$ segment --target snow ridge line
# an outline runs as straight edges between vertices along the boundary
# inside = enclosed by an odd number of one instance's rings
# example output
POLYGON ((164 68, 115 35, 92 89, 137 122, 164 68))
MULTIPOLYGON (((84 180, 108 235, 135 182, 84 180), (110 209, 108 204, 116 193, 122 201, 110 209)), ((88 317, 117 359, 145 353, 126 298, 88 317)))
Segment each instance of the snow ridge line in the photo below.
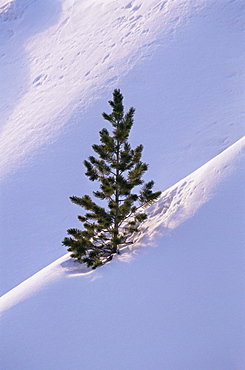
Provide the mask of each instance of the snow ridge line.
POLYGON ((162 236, 170 233, 170 231, 176 228, 181 224, 194 215, 202 205, 209 201, 214 195, 217 187, 221 182, 235 170, 237 161, 244 155, 245 140, 245 136, 239 140, 221 153, 193 172, 189 175, 163 192, 159 200, 147 209, 148 218, 143 225, 134 243, 134 248, 144 245, 155 244, 155 240, 157 236, 162 236))
MULTIPOLYGON (((245 136, 220 154, 186 177, 165 191, 163 193, 158 201, 147 209, 148 217, 136 238, 134 246, 122 253, 119 259, 123 261, 128 261, 133 252, 145 245, 154 245, 156 237, 166 234, 194 215, 201 206, 211 199, 218 185, 235 170, 237 162, 244 156, 245 142, 245 136)), ((41 290, 46 286, 58 281, 63 277, 87 276, 90 275, 95 279, 98 272, 94 270, 91 270, 71 259, 67 253, 14 288, 5 294, 0 299, 0 315, 10 308, 35 294, 41 290)))

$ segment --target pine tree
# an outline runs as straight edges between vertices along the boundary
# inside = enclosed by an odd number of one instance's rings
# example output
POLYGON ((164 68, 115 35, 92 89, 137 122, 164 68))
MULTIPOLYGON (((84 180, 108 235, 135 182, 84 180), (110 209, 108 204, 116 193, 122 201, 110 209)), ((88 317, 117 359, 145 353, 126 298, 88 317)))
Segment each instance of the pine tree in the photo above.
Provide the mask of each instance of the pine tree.
POLYGON ((101 189, 93 192, 94 197, 106 202, 106 208, 99 205, 88 195, 81 197, 72 196, 70 198, 73 203, 82 207, 87 211, 84 216, 78 216, 79 221, 83 222, 83 230, 72 228, 67 230, 69 237, 64 238, 63 245, 67 246, 73 258, 82 263, 86 263, 88 267, 96 268, 112 259, 115 254, 120 252, 120 247, 129 243, 130 236, 139 231, 139 226, 147 217, 142 207, 152 203, 160 196, 161 192, 153 192, 154 180, 144 184, 142 177, 149 167, 141 161, 143 146, 139 145, 135 149, 131 149, 128 139, 133 123, 135 109, 131 108, 124 115, 123 97, 119 89, 113 91, 113 100, 108 102, 112 109, 111 114, 102 113, 103 118, 112 125, 112 134, 104 127, 100 132, 100 145, 94 144, 92 147, 97 156, 90 156, 84 163, 86 170, 86 175, 92 181, 98 181, 101 189), (141 187, 137 194, 134 189, 140 185, 141 187))

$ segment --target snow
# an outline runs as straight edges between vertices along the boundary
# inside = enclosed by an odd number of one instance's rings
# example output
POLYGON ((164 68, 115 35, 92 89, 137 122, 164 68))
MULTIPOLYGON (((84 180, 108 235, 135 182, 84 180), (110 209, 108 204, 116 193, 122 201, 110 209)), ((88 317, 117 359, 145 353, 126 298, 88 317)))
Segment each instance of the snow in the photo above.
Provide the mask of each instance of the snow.
POLYGON ((131 1, 82 1, 60 0, 52 1, 16 0, 0 2, 1 155, 0 160, 1 186, 1 299, 1 356, 3 369, 115 369, 240 369, 244 368, 244 304, 243 300, 244 278, 244 177, 243 173, 244 131, 244 58, 243 35, 244 1, 217 0, 131 1), (91 145, 98 141, 98 131, 105 125, 100 114, 109 109, 107 103, 114 88, 120 87, 124 95, 126 107, 136 106, 136 115, 131 140, 133 146, 143 142, 145 161, 151 165, 145 180, 153 178, 163 193, 159 201, 148 209, 148 218, 136 239, 133 250, 125 250, 120 257, 96 271, 90 271, 70 259, 61 244, 67 228, 76 226, 77 209, 68 200, 69 195, 81 195, 92 192, 91 183, 85 178, 82 162, 91 152, 91 145))
MULTIPOLYGON (((224 181, 227 176, 232 175, 237 165, 244 156, 245 142, 245 136, 222 153, 188 176, 164 192, 158 201, 146 209, 148 217, 142 226, 140 231, 134 238, 134 242, 133 246, 122 251, 119 260, 124 261, 130 261, 134 253, 144 245, 148 246, 160 236, 166 235, 195 214, 201 206, 210 200, 218 185, 224 181)), ((72 260, 68 253, 34 275, 1 297, 1 301, 0 313, 1 313, 42 289, 47 285, 54 283, 61 278, 70 274, 73 276, 90 275, 94 275, 95 271, 87 268, 72 260)))
MULTIPOLYGON (((32 151, 47 142, 51 141, 59 132, 77 106, 83 109, 100 94, 101 86, 107 86, 117 83, 118 77, 126 74, 140 58, 143 49, 148 49, 156 39, 162 25, 161 18, 164 18, 164 32, 173 32, 180 22, 178 14, 183 18, 188 10, 188 2, 170 2, 163 3, 154 1, 125 3, 125 6, 115 7, 112 1, 99 3, 95 2, 66 0, 61 3, 59 1, 51 2, 46 0, 41 2, 31 1, 18 6, 16 1, 10 3, 7 10, 3 9, 3 21, 8 21, 7 26, 2 26, 7 35, 4 41, 9 43, 8 54, 2 53, 3 61, 7 57, 9 61, 7 65, 3 62, 3 82, 9 87, 9 75, 18 71, 17 80, 12 78, 14 82, 15 98, 10 94, 6 110, 11 112, 4 126, 1 143, 5 156, 1 158, 0 170, 3 175, 14 169, 18 163, 32 151), (13 25, 8 22, 14 20, 21 21, 13 25), (16 47, 19 56, 16 60, 16 47)), ((200 9, 203 1, 198 0, 200 9)))
POLYGON ((175 226, 187 219, 181 226, 174 228, 171 221, 170 228, 157 242, 159 248, 139 248, 130 263, 122 257, 94 271, 90 271, 65 255, 1 297, 2 317, 2 365, 4 369, 24 369, 27 365, 34 369, 106 369, 110 368, 125 369, 228 369, 243 368, 244 318, 242 293, 244 286, 243 240, 244 234, 241 224, 244 209, 240 202, 244 180, 242 169, 244 165, 244 140, 242 140, 164 193, 162 197, 149 213, 149 235, 158 227, 153 220, 162 212, 163 224, 168 225, 168 220, 175 219, 175 226), (175 207, 179 200, 195 204, 196 196, 200 195, 199 204, 208 199, 211 189, 216 193, 191 219, 188 207, 184 212, 182 205, 175 207), (173 191, 174 210, 169 209, 164 214, 163 200, 173 191), (218 182, 215 176, 220 171, 218 182))

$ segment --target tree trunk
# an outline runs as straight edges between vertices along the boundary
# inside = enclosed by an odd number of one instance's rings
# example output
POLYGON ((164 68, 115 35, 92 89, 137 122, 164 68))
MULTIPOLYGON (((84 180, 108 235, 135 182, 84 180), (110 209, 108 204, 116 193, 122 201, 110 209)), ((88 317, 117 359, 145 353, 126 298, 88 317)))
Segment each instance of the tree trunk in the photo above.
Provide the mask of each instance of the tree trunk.
MULTIPOLYGON (((118 229, 118 224, 119 206, 119 188, 118 184, 119 168, 119 163, 120 145, 119 140, 117 140, 116 160, 117 165, 116 172, 116 189, 115 196, 116 210, 115 214, 114 231, 114 237, 117 237, 118 235, 119 230, 118 229)), ((114 242, 113 245, 112 249, 112 253, 116 253, 118 251, 118 247, 116 242, 114 242)))

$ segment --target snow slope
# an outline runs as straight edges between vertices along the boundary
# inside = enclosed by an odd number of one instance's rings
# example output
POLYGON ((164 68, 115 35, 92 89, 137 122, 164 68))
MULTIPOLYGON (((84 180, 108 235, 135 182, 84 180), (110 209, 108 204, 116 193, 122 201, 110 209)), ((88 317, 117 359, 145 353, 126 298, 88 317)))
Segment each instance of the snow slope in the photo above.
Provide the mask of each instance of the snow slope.
POLYGON ((0 0, 0 133, 1 217, 0 221, 1 243, 1 303, 4 313, 1 319, 1 365, 3 369, 141 369, 173 370, 198 369, 241 369, 245 366, 243 356, 244 339, 243 288, 244 205, 242 159, 244 128, 244 0, 151 0, 147 1, 79 0, 0 0), (114 88, 122 88, 126 107, 136 106, 136 115, 131 137, 132 145, 144 144, 144 160, 151 165, 145 179, 155 179, 156 188, 164 191, 163 196, 149 211, 149 218, 137 240, 133 251, 125 251, 121 258, 91 273, 70 260, 61 244, 67 228, 76 226, 77 210, 67 197, 92 192, 91 183, 85 178, 82 162, 91 152, 91 145, 98 141, 98 132, 105 124, 101 117, 114 88))
MULTIPOLYGON (((135 252, 144 245, 148 246, 156 242, 156 238, 163 234, 165 236, 196 213, 202 205, 209 201, 217 191, 216 189, 225 178, 233 173, 238 163, 244 158, 245 144, 245 136, 228 149, 188 176, 161 194, 161 198, 146 210, 148 217, 142 226, 140 231, 134 238, 134 246, 122 251, 119 260, 124 261, 130 260, 135 252)), ((22 283, 0 298, 0 313, 1 313, 30 296, 34 294, 47 285, 53 283, 62 278, 66 277, 68 271, 69 276, 69 269, 72 275, 96 275, 95 271, 87 268, 71 259, 68 253, 53 263, 22 283)))
MULTIPOLYGON (((126 2, 119 7, 111 0, 105 2, 77 1, 66 0, 62 1, 45 1, 39 2, 35 0, 23 1, 12 2, 2 7, 2 28, 4 36, 2 51, 3 66, 2 70, 4 87, 3 92, 9 91, 9 97, 3 99, 4 105, 3 110, 10 114, 3 128, 1 144, 5 155, 1 159, 0 170, 3 175, 12 170, 32 151, 55 137, 77 107, 84 109, 92 101, 98 96, 102 87, 117 83, 118 78, 124 76, 140 58, 142 53, 146 54, 156 40, 160 31, 165 33, 174 32, 188 11, 190 1, 170 1, 162 2, 151 0, 146 3, 141 1, 126 2), (9 86, 9 78, 13 71, 17 74, 17 80, 11 76, 14 86, 9 86), (3 49, 8 42, 7 52, 3 49), (19 55, 16 59, 16 50, 19 55)), ((199 1, 197 7, 201 9, 205 1, 199 1)))
POLYGON ((176 369, 242 369, 245 364, 243 356, 244 334, 244 318, 242 294, 244 286, 243 240, 245 235, 241 225, 244 209, 243 204, 238 205, 243 191, 244 177, 242 170, 244 165, 245 139, 241 139, 237 143, 171 188, 164 192, 158 202, 148 208, 148 217, 135 248, 140 247, 130 264, 121 263, 133 255, 130 251, 125 253, 118 259, 94 272, 75 262, 66 255, 45 268, 0 298, 3 341, 1 347, 3 369, 23 369, 27 367, 35 369, 176 369), (156 242, 157 232, 159 249, 142 251, 142 245, 150 245, 152 241, 156 242), (177 227, 185 221, 182 227, 177 227))
POLYGON ((126 107, 136 106, 136 117, 131 139, 132 145, 144 144, 145 161, 151 165, 146 177, 155 179, 157 188, 163 190, 174 184, 218 154, 244 135, 244 66, 243 29, 244 1, 178 1, 122 1, 119 7, 115 1, 100 2, 74 1, 32 1, 20 0, 1 3, 0 33, 1 129, 1 206, 2 210, 1 229, 1 269, 2 273, 1 290, 3 294, 66 252, 59 246, 68 227, 75 226, 77 213, 67 196, 91 193, 91 186, 85 178, 82 162, 91 152, 91 145, 98 141, 98 132, 105 124, 100 117, 103 111, 108 111, 108 103, 113 89, 120 87, 125 97, 126 107))

